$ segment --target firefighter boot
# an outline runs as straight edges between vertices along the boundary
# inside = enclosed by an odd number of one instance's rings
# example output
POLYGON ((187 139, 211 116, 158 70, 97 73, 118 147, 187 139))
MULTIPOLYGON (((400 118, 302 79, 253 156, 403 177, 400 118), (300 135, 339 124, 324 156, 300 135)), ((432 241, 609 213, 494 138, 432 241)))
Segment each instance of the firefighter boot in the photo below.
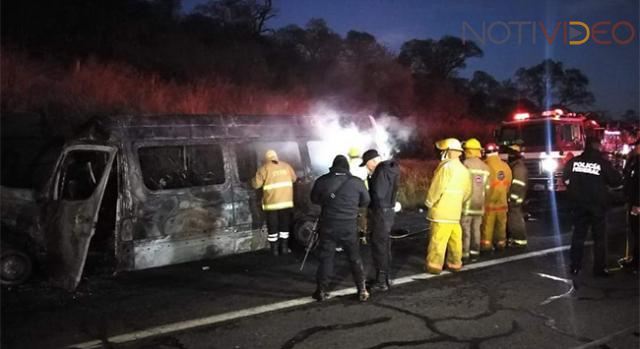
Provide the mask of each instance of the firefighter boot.
POLYGON ((364 281, 357 283, 358 297, 359 301, 364 302, 368 300, 370 296, 370 295, 366 288, 366 284, 365 281, 364 281))
POLYGON ((317 286, 317 288, 315 292, 313 293, 312 298, 313 298, 319 302, 321 302, 326 300, 329 298, 330 294, 326 292, 322 286, 317 286))
POLYGON ((284 255, 289 254, 288 239, 280 239, 279 242, 279 246, 280 250, 279 251, 280 255, 284 255))
POLYGON ((374 291, 380 292, 384 292, 389 290, 389 286, 388 273, 385 271, 378 270, 376 274, 376 280, 372 286, 370 288, 374 291))
POLYGON ((278 256, 278 242, 271 242, 270 245, 270 250, 272 255, 274 256, 278 256))

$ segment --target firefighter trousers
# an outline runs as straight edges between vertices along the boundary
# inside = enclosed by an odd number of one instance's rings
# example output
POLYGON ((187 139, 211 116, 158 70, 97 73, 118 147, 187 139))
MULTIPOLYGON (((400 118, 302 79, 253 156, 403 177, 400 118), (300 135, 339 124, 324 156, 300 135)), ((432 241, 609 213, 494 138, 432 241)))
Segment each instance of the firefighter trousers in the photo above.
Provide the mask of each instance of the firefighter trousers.
POLYGON ((571 267, 581 269, 584 251, 584 244, 589 226, 591 229, 592 237, 594 242, 593 249, 593 272, 601 272, 606 266, 607 243, 606 238, 606 209, 602 208, 589 208, 577 207, 573 209, 572 216, 574 229, 572 238, 572 242, 570 251, 571 267))
POLYGON ((463 238, 462 257, 467 258, 471 255, 478 255, 480 250, 481 226, 482 226, 483 216, 481 215, 464 215, 461 219, 461 225, 463 233, 463 238))
POLYGON ((490 251, 495 246, 496 249, 503 249, 506 244, 506 235, 507 215, 507 211, 492 211, 485 213, 481 241, 481 251, 490 251))
POLYGON ((360 248, 356 228, 356 222, 352 222, 339 227, 334 224, 330 227, 321 227, 319 233, 319 264, 316 275, 317 286, 321 289, 326 290, 333 275, 334 267, 334 260, 337 246, 343 247, 349 262, 355 284, 359 288, 365 281, 363 265, 360 254, 360 248))
POLYGON ((442 271, 446 255, 446 260, 447 268, 452 271, 459 271, 462 266, 462 229, 460 223, 447 223, 431 222, 431 237, 427 248, 426 265, 427 272, 434 274, 438 274, 442 271))
POLYGON ((526 227, 523 214, 522 205, 510 205, 509 207, 507 223, 507 229, 509 236, 509 241, 512 245, 517 246, 523 247, 527 245, 527 240, 526 227))

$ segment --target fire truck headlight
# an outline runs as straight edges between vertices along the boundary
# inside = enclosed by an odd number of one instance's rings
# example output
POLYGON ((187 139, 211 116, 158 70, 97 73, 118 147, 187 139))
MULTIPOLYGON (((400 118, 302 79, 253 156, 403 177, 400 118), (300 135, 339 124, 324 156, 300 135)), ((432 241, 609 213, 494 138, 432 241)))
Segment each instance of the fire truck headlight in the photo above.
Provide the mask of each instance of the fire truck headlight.
POLYGON ((550 158, 546 158, 541 161, 542 168, 545 172, 552 173, 558 168, 558 162, 556 159, 550 158))
POLYGON ((621 151, 620 151, 622 155, 626 155, 630 153, 631 149, 631 148, 628 144, 624 144, 622 147, 621 151))

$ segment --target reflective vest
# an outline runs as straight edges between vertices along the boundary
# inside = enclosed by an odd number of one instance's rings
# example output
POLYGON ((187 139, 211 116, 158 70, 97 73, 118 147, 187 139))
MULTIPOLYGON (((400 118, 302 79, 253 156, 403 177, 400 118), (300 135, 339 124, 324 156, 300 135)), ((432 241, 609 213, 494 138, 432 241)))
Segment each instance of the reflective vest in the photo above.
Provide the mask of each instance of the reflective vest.
POLYGON ((471 175, 472 183, 472 190, 470 199, 466 201, 463 210, 463 215, 477 215, 475 216, 483 215, 485 210, 485 197, 489 187, 488 179, 490 174, 490 168, 478 157, 471 157, 464 160, 464 165, 468 168, 471 175))
POLYGON ((471 177, 470 173, 464 165, 457 159, 448 159, 441 162, 436 169, 429 189, 425 203, 429 209, 427 219, 434 222, 445 223, 459 223, 461 217, 463 204, 471 196, 471 177))
POLYGON ((488 179, 489 189, 486 196, 485 205, 485 212, 503 212, 508 210, 508 201, 507 199, 512 180, 512 173, 510 168, 507 163, 500 159, 497 153, 487 155, 486 164, 489 166, 490 172, 488 179))
POLYGON ((262 206, 263 210, 268 211, 279 210, 294 207, 293 196, 293 184, 296 180, 296 176, 295 172, 291 166, 283 161, 275 162, 269 161, 259 168, 255 176, 252 180, 251 184, 253 188, 258 189, 262 188, 263 192, 262 206))
POLYGON ((527 189, 528 173, 527 169, 524 163, 523 159, 518 159, 509 164, 511 168, 513 177, 510 190, 509 201, 513 204, 520 205, 523 203, 526 196, 527 189))

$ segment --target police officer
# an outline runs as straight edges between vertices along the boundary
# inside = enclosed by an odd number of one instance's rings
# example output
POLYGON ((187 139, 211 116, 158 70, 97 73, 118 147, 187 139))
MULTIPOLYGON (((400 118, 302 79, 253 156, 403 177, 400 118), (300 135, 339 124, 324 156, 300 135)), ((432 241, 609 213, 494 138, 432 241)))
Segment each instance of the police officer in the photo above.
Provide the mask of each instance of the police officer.
POLYGON ((508 203, 507 198, 512 180, 512 173, 507 163, 500 159, 497 145, 492 143, 486 145, 486 163, 489 167, 490 171, 488 182, 489 182, 489 189, 486 197, 484 222, 481 240, 481 251, 488 252, 494 248, 498 251, 503 250, 506 244, 506 232, 508 203))
POLYGON ((571 274, 576 275, 580 272, 582 265, 584 243, 588 228, 591 227, 594 243, 593 249, 594 257, 593 272, 595 276, 608 276, 609 272, 606 268, 606 230, 605 221, 608 204, 608 192, 607 187, 619 187, 622 183, 622 177, 600 153, 600 142, 594 138, 588 138, 586 142, 585 151, 580 155, 569 160, 563 169, 563 179, 568 187, 568 193, 573 209, 572 215, 574 229, 570 253, 571 264, 570 269, 571 274))
POLYGON ((463 262, 470 258, 473 260, 479 255, 480 247, 481 228, 485 209, 485 198, 488 188, 489 167, 480 159, 482 147, 479 140, 472 138, 463 143, 465 159, 463 163, 469 170, 472 180, 472 187, 470 199, 466 201, 463 207, 461 222, 463 233, 463 262))
POLYGON ((449 138, 436 142, 436 148, 441 151, 441 161, 436 169, 428 191, 425 203, 429 210, 427 218, 431 223, 431 236, 427 250, 426 263, 426 271, 433 274, 439 274, 442 270, 446 255, 448 269, 452 271, 459 271, 462 267, 462 229, 460 223, 463 204, 471 195, 471 174, 459 159, 463 151, 462 146, 456 138, 449 138))
POLYGON ((391 252, 390 249, 390 233, 394 222, 396 201, 400 173, 399 166, 392 160, 383 161, 378 152, 374 149, 370 149, 363 153, 361 167, 366 167, 370 174, 368 181, 368 187, 371 200, 369 211, 368 222, 371 234, 372 255, 376 272, 376 279, 371 289, 375 291, 387 291, 390 285, 389 281, 391 252))
POLYGON ((265 162, 258 170, 251 183, 253 188, 263 190, 262 208, 266 215, 268 234, 267 239, 271 247, 271 253, 274 255, 289 253, 288 241, 291 223, 292 209, 294 207, 293 196, 293 185, 296 180, 296 174, 292 167, 284 161, 279 161, 277 153, 273 150, 268 150, 265 154, 265 162))
POLYGON ((526 247, 527 243, 527 239, 526 228, 523 211, 523 205, 526 195, 527 190, 528 172, 523 159, 520 144, 511 144, 508 149, 508 160, 512 173, 512 180, 510 188, 508 206, 507 230, 509 235, 508 244, 511 247, 526 247))
POLYGON ((327 288, 330 278, 333 273, 333 265, 336 245, 341 245, 347 254, 360 301, 366 301, 369 297, 366 287, 362 261, 360 256, 357 231, 357 217, 359 208, 366 208, 371 200, 362 180, 350 174, 348 161, 343 155, 337 155, 334 160, 330 172, 317 179, 311 191, 311 201, 315 204, 321 205, 322 209, 319 222, 319 255, 320 263, 316 274, 317 288, 313 295, 316 300, 322 301, 328 298, 327 288))

